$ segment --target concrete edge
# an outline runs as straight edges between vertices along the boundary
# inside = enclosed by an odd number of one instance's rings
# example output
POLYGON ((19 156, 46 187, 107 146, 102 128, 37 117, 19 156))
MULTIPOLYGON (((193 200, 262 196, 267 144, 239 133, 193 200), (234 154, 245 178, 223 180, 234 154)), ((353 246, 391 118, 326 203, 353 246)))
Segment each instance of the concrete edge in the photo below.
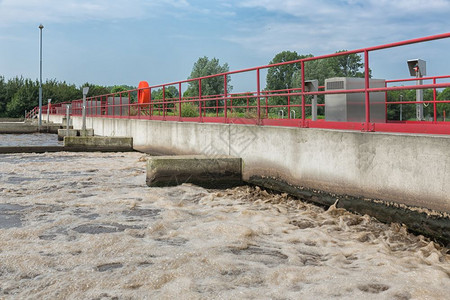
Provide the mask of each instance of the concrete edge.
POLYGON ((151 187, 158 187, 175 186, 184 183, 189 183, 208 188, 216 189, 219 188, 229 188, 243 184, 242 175, 242 158, 223 155, 219 156, 195 155, 181 155, 179 156, 161 156, 149 157, 147 160, 147 167, 146 184, 151 187))

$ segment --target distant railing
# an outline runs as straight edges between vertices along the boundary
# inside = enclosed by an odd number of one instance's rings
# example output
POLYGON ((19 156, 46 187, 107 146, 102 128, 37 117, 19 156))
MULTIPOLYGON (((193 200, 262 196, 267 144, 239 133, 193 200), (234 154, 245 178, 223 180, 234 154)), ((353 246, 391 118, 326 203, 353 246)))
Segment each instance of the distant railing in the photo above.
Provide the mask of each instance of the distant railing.
MULTIPOLYGON (((450 103, 450 99, 437 101, 437 90, 450 86, 450 76, 437 76, 391 80, 386 80, 386 87, 369 88, 369 53, 373 51, 446 38, 450 38, 450 33, 437 35, 378 46, 285 62, 179 81, 104 95, 87 98, 86 116, 94 117, 140 119, 167 121, 225 123, 299 127, 367 131, 443 134, 450 134, 450 122, 445 121, 445 111, 438 112, 438 105, 450 103), (340 56, 361 53, 364 57, 364 88, 353 89, 329 90, 325 91, 322 85, 318 91, 306 91, 305 74, 306 62, 340 56), (364 120, 357 122, 347 122, 327 121, 323 119, 325 106, 322 96, 317 107, 321 113, 317 120, 311 120, 312 103, 310 97, 315 95, 320 96, 330 94, 349 94, 352 93, 364 93, 364 120), (401 105, 433 105, 432 118, 428 120, 386 120, 386 122, 372 122, 370 112, 370 94, 383 91, 386 95, 384 104, 386 116, 389 108, 401 105), (281 90, 261 90, 261 71, 271 68, 291 64, 301 64, 301 87, 281 90), (231 75, 254 72, 256 90, 243 93, 228 93, 227 83, 231 75), (430 89, 433 93, 433 100, 417 101, 415 99, 399 99, 399 101, 388 101, 388 93, 392 91, 430 89), (202 95, 202 81, 218 77, 223 78, 223 93, 215 95, 202 95), (150 103, 137 103, 138 94, 147 89, 150 95, 157 89, 163 89, 162 99, 150 99, 150 103), (182 86, 196 81, 198 85, 198 96, 182 97, 182 86), (173 97, 166 97, 166 90, 170 87, 174 87, 178 94, 173 97), (418 80, 431 81, 430 83, 412 85, 407 83, 418 80), (390 86, 397 83, 409 84, 400 86, 390 86), (279 114, 280 109, 283 113, 279 114)), ((82 116, 82 99, 65 103, 51 104, 50 114, 65 115, 66 104, 71 104, 71 115, 82 116)), ((43 114, 49 109, 44 105, 43 114)))

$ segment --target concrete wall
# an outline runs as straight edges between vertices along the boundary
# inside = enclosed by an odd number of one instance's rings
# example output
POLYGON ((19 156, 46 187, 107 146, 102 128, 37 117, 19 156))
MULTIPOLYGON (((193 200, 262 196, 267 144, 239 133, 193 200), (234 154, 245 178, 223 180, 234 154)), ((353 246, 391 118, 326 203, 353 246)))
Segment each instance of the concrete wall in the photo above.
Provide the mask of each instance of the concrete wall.
MULTIPOLYGON (((96 135, 113 136, 133 136, 135 149, 152 153, 169 154, 188 154, 231 155, 241 157, 244 162, 244 180, 251 181, 256 178, 272 178, 296 187, 323 191, 328 193, 383 200, 450 213, 450 136, 440 136, 373 133, 368 133, 311 129, 220 124, 96 118, 88 118, 88 128, 94 128, 96 135)), ((81 118, 74 118, 74 128, 81 128, 81 118)), ((54 122, 58 122, 58 116, 52 116, 54 122)))

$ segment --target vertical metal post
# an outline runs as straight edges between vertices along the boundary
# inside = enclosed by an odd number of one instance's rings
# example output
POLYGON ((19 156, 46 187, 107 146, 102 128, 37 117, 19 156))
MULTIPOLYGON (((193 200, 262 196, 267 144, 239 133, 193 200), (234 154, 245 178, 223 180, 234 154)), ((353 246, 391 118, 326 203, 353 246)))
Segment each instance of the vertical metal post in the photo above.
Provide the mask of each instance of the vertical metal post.
POLYGON ((227 123, 227 112, 228 108, 227 103, 228 105, 228 98, 227 100, 228 95, 227 90, 227 76, 225 73, 224 78, 224 113, 225 123, 227 123))
POLYGON ((199 81, 199 115, 201 122, 202 120, 202 104, 201 100, 202 96, 202 86, 201 79, 197 80, 199 81))
POLYGON ((260 113, 260 97, 261 93, 260 82, 260 70, 259 68, 256 70, 257 74, 257 124, 259 125, 261 124, 260 113))
POLYGON ((70 106, 68 103, 66 106, 66 136, 69 136, 69 132, 70 118, 70 106))
MULTIPOLYGON (((417 104, 416 111, 416 116, 418 121, 420 121, 424 120, 423 108, 424 108, 422 101, 423 101, 423 90, 421 89, 417 89, 416 92, 416 101, 421 103, 417 104)), ((421 76, 420 70, 416 73, 416 77, 418 78, 422 77, 421 76)), ((417 80, 417 85, 421 85, 423 84, 423 80, 417 80)))
MULTIPOLYGON (((437 120, 437 106, 436 102, 437 96, 436 88, 434 88, 433 91, 433 120, 436 124, 437 120)), ((433 78, 433 83, 435 86, 436 82, 436 78, 433 78)))
POLYGON ((370 131, 370 94, 368 90, 370 86, 369 85, 369 55, 368 50, 364 50, 364 61, 365 67, 364 65, 365 71, 365 126, 364 130, 366 131, 370 131))
POLYGON ((40 131, 42 124, 42 29, 45 27, 41 24, 39 25, 40 33, 40 72, 39 91, 39 112, 38 127, 40 131))
POLYGON ((82 135, 85 136, 86 134, 86 97, 88 93, 89 89, 89 87, 84 87, 83 90, 83 94, 82 111, 82 135))
POLYGON ((164 84, 162 89, 163 95, 163 99, 162 97, 163 105, 162 103, 163 107, 163 120, 165 120, 166 112, 165 96, 165 87, 164 84))
POLYGON ((49 122, 49 117, 51 106, 51 99, 48 99, 47 112, 47 125, 49 122))
POLYGON ((302 103, 301 106, 301 114, 302 118, 301 127, 306 127, 306 122, 305 117, 306 119, 305 112, 305 72, 304 67, 305 65, 303 59, 301 62, 301 89, 302 93, 301 98, 302 103))
POLYGON ((179 100, 178 107, 178 116, 181 121, 182 113, 182 103, 181 86, 181 82, 179 82, 178 87, 179 91, 179 95, 178 100, 179 100))
POLYGON ((82 131, 84 132, 86 129, 86 96, 87 95, 83 94, 83 99, 82 116, 82 131))

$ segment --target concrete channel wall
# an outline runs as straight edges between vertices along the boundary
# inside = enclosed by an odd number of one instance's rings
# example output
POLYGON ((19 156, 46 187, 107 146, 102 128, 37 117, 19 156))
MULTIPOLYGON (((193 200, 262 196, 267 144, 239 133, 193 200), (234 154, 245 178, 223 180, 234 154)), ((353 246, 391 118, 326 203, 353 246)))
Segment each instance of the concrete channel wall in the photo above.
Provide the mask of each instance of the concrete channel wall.
MULTIPOLYGON (((284 186, 288 189, 293 187, 310 197, 316 191, 329 193, 329 199, 336 195, 385 200, 413 207, 424 208, 441 212, 450 213, 450 137, 422 135, 371 133, 314 129, 204 123, 151 121, 132 119, 87 118, 88 128, 93 128, 96 135, 111 136, 128 136, 133 137, 135 149, 156 154, 191 154, 228 155, 241 157, 244 163, 243 180, 268 187, 284 186)), ((81 118, 74 117, 74 128, 81 127, 81 118)), ((52 116, 53 122, 60 122, 60 116, 52 116)))

